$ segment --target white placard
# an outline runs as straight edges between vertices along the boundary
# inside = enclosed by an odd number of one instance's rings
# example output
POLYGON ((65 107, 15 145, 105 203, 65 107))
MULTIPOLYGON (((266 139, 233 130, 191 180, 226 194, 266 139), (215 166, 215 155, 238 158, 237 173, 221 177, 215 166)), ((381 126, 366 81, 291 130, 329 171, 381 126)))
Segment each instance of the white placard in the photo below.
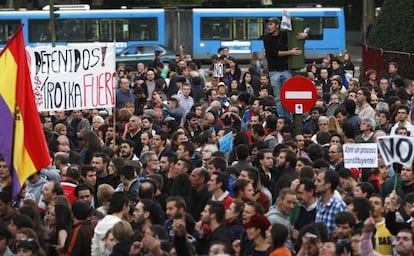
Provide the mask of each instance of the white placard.
POLYGON ((350 144, 344 144, 343 147, 344 162, 345 168, 378 168, 378 149, 376 143, 352 143, 350 144))
POLYGON ((213 76, 213 77, 217 77, 219 78, 224 77, 224 67, 222 63, 216 63, 215 65, 214 63, 213 76))
POLYGON ((79 44, 68 46, 60 46, 56 47, 46 46, 42 46, 33 48, 27 47, 28 58, 31 74, 32 84, 38 111, 45 111, 98 108, 113 107, 115 100, 116 77, 115 68, 115 49, 114 44, 108 44, 95 43, 91 44, 79 44))
POLYGON ((393 163, 399 163, 405 165, 411 166, 413 162, 414 158, 414 138, 412 137, 394 135, 392 136, 382 136, 377 138, 379 150, 384 161, 387 165, 391 165, 393 163))
POLYGON ((290 13, 286 10, 283 10, 282 20, 281 22, 281 26, 280 28, 284 30, 287 30, 292 31, 292 26, 290 13))

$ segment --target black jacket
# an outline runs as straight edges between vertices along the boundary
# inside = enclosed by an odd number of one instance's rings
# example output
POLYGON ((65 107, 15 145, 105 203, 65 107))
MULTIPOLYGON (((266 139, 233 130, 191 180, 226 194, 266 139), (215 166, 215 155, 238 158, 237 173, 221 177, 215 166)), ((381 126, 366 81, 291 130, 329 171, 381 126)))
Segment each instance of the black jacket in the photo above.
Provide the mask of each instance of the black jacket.
POLYGON ((200 255, 208 255, 209 248, 212 243, 216 241, 227 243, 231 246, 231 241, 232 235, 230 231, 222 224, 208 235, 205 237, 199 239, 196 245, 197 253, 200 255))

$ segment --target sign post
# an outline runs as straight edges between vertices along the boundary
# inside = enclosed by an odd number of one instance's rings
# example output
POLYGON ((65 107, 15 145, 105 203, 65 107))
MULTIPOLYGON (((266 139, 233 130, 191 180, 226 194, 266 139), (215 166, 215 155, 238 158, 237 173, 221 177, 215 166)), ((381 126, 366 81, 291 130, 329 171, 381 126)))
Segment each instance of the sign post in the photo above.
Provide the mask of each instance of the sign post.
POLYGON ((304 77, 300 76, 296 76, 289 79, 282 87, 280 92, 281 102, 284 107, 288 110, 294 114, 295 126, 295 131, 300 132, 303 125, 302 121, 303 114, 311 109, 314 105, 317 99, 317 92, 314 84, 308 79, 304 77))

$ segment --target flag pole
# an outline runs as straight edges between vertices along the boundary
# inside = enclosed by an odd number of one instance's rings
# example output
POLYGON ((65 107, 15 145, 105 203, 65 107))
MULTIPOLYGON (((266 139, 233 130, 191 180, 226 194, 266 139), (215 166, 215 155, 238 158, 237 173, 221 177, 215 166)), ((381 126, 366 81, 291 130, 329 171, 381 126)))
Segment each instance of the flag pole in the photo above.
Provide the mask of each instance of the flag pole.
MULTIPOLYGON (((115 146, 116 142, 116 116, 117 112, 116 105, 116 96, 117 86, 119 85, 116 85, 114 89, 114 99, 113 116, 113 143, 115 146)), ((116 25, 114 21, 113 23, 113 41, 115 49, 116 51, 116 25)), ((115 62, 115 73, 117 77, 117 67, 115 62)))
POLYGON ((397 175, 399 174, 395 173, 394 175, 395 179, 394 181, 393 190, 396 191, 398 176, 397 175))
POLYGON ((50 0, 49 6, 50 16, 50 27, 51 39, 51 43, 52 47, 55 47, 56 45, 56 38, 55 21, 55 15, 54 10, 55 12, 54 4, 54 0, 50 0))
MULTIPOLYGON (((10 158, 9 172, 12 178, 11 182, 12 188, 12 193, 11 195, 12 201, 16 201, 19 194, 21 189, 21 188, 15 185, 18 183, 20 187, 21 186, 18 174, 18 170, 14 163, 15 154, 16 132, 17 121, 20 121, 20 114, 19 112, 17 100, 14 103, 13 123, 12 142, 12 148, 10 158)), ((13 38, 15 37, 17 33, 22 33, 19 31, 23 29, 23 25, 21 25, 17 31, 13 36, 13 38)), ((15 90, 15 92, 17 96, 18 91, 16 85, 15 90)))
MULTIPOLYGON (((21 188, 16 187, 16 183, 17 181, 20 185, 20 181, 18 175, 18 171, 15 167, 14 162, 15 153, 14 155, 15 140, 16 134, 15 130, 16 126, 16 122, 20 120, 19 112, 18 107, 16 102, 14 106, 14 111, 13 116, 14 120, 13 124, 12 143, 11 157, 10 161, 10 165, 13 168, 9 168, 10 175, 12 176, 11 184, 12 186, 12 201, 18 200, 17 199, 17 198, 20 192, 21 188), (10 171, 15 168, 15 171, 10 171)), ((16 90, 17 92, 17 87, 16 90)))

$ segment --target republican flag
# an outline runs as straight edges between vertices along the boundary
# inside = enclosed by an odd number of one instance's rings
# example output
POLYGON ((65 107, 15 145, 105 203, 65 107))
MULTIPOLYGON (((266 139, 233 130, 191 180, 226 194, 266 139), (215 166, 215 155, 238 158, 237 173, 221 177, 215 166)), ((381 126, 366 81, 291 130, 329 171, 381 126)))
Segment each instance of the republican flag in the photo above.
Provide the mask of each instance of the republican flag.
POLYGON ((21 186, 30 175, 45 167, 50 166, 50 159, 46 142, 36 105, 35 105, 23 36, 22 25, 8 42, 6 46, 0 54, 0 152, 5 158, 11 172, 13 183, 13 199, 20 193, 21 186))

